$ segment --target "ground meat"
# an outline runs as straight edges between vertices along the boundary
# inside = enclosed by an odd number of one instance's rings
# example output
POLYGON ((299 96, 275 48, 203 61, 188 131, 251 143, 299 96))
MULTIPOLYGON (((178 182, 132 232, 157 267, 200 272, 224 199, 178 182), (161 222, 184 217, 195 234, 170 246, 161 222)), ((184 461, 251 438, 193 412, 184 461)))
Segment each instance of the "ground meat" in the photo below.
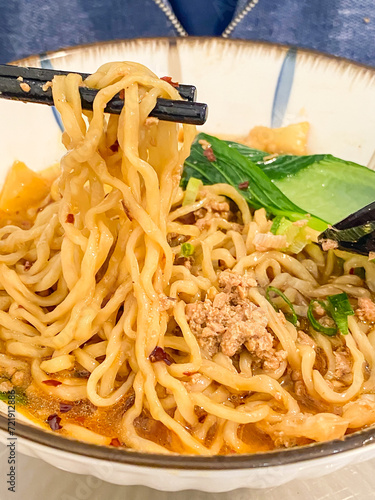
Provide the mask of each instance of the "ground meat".
POLYGON ((1 380, 0 383, 0 392, 8 392, 12 390, 13 389, 13 385, 12 384, 9 380, 1 380))
POLYGON ((189 270, 191 270, 192 266, 193 266, 194 260, 192 257, 188 257, 178 256, 175 259, 174 264, 177 265, 182 265, 188 269, 189 270))
POLYGON ((323 349, 322 348, 317 346, 316 349, 316 357, 315 361, 314 366, 313 368, 319 371, 322 375, 326 373, 327 371, 327 358, 325 353, 323 349))
POLYGON ((227 270, 221 273, 218 279, 220 292, 212 299, 206 298, 204 302, 200 301, 187 305, 186 312, 190 327, 201 347, 211 356, 220 351, 231 357, 241 350, 244 345, 254 357, 254 361, 258 362, 266 370, 277 370, 287 354, 283 351, 276 351, 273 346, 274 338, 267 328, 267 318, 266 313, 247 298, 247 292, 249 288, 257 284, 251 276, 238 274, 227 270))
POLYGON ((245 297, 245 293, 249 288, 257 286, 257 282, 250 274, 246 274, 242 275, 229 270, 224 270, 226 271, 221 272, 218 278, 219 287, 224 293, 229 294, 238 295, 241 299, 245 297))
POLYGON ((14 374, 11 379, 12 384, 17 387, 20 387, 27 386, 30 380, 29 375, 26 371, 19 370, 14 373, 14 374))
POLYGON ((336 380, 345 385, 348 385, 352 383, 352 362, 351 357, 349 351, 345 348, 339 348, 333 353, 334 355, 336 364, 335 369, 335 373, 334 375, 336 380))
POLYGON ((322 247, 323 251, 327 251, 331 249, 335 249, 338 248, 338 242, 330 239, 329 239, 322 241, 322 247))
POLYGON ((0 366, 0 378, 3 378, 10 379, 17 370, 15 367, 10 366, 4 367, 0 366))
POLYGON ((358 309, 355 311, 360 320, 365 321, 371 322, 375 322, 375 305, 373 301, 369 298, 362 297, 358 299, 358 309))
POLYGON ((244 343, 249 351, 255 353, 257 357, 261 359, 265 357, 265 352, 272 351, 273 345, 273 337, 266 329, 268 321, 264 311, 258 308, 249 314, 245 314, 238 322, 236 321, 229 325, 222 337, 221 345, 221 349, 223 353, 229 356, 236 354, 244 343))
POLYGON ((202 230, 210 227, 213 220, 219 218, 224 219, 229 221, 233 218, 233 214, 230 210, 229 203, 225 201, 221 202, 214 198, 209 198, 205 204, 204 208, 198 209, 194 214, 196 221, 196 226, 202 230))
POLYGON ((206 206, 211 208, 212 211, 223 212, 229 212, 230 206, 229 208, 229 203, 225 202, 227 201, 221 202, 220 202, 216 200, 211 200, 206 206))
POLYGON ((159 305, 160 311, 166 311, 173 307, 174 307, 176 300, 175 298, 169 297, 164 294, 159 294, 159 298, 160 306, 159 305))
POLYGON ((172 232, 174 233, 168 233, 167 238, 167 239, 169 246, 173 248, 186 242, 189 238, 189 236, 179 234, 172 232))
POLYGON ((30 369, 28 364, 22 361, 17 361, 10 358, 4 355, 0 355, 0 392, 7 392, 12 389, 16 387, 24 389, 30 384, 31 378, 30 369))
POLYGON ((50 88, 52 87, 52 83, 51 81, 47 81, 42 87, 42 90, 45 92, 50 88))
POLYGON ((27 93, 29 92, 31 88, 30 87, 27 83, 20 83, 20 86, 23 91, 27 93))

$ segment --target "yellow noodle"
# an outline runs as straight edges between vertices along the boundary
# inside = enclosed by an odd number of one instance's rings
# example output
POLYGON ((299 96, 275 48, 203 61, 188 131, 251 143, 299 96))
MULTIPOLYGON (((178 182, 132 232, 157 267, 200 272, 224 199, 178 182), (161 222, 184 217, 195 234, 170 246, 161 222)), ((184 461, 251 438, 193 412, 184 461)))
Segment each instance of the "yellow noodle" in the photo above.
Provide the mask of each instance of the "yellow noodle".
MULTIPOLYGON (((90 113, 82 114, 79 88, 82 83, 80 75, 57 76, 53 82, 53 96, 65 128, 62 140, 68 151, 61 162, 61 172, 44 204, 35 208, 31 227, 24 230, 13 223, 0 229, 0 366, 10 381, 14 370, 27 371, 30 366, 32 384, 30 388, 62 401, 87 400, 109 412, 125 405, 117 435, 124 445, 135 450, 154 453, 182 453, 212 455, 225 452, 248 453, 256 446, 243 440, 240 426, 249 423, 272 438, 276 446, 298 443, 299 438, 319 441, 343 436, 348 426, 354 428, 375 423, 375 402, 371 399, 375 384, 375 333, 355 317, 349 317, 349 335, 328 337, 305 328, 309 300, 346 291, 354 307, 360 298, 374 298, 375 265, 365 257, 332 250, 326 253, 311 242, 298 254, 270 249, 259 251, 253 241, 256 235, 268 235, 272 224, 264 208, 252 212, 238 189, 225 183, 201 187, 193 204, 184 204, 184 192, 179 186, 182 168, 195 134, 195 127, 159 121, 148 117, 158 98, 181 99, 174 87, 137 63, 116 62, 104 65, 83 83, 99 90, 90 113), (254 331, 255 350, 244 340, 233 357, 226 354, 221 344, 224 321, 219 307, 212 319, 214 331, 204 325, 198 334, 188 308, 198 301, 208 308, 233 287, 220 286, 223 269, 245 278, 252 286, 238 286, 239 295, 222 306, 238 312, 245 302, 265 318, 272 351, 265 353, 260 332, 254 331), (288 307, 280 296, 272 301, 278 313, 265 297, 269 285, 280 289, 292 302, 300 322, 297 327, 287 320, 288 307), (103 112, 109 100, 120 92, 125 102, 120 116, 108 116, 103 112), (314 410, 305 411, 306 394, 315 406, 342 405, 343 417, 314 410), (154 421, 169 437, 165 441, 139 427, 143 419, 154 421), (350 386, 340 380, 338 354, 349 361, 350 386), (215 337, 213 353, 204 346, 204 335, 215 337), (352 268, 365 268, 365 281, 350 273, 352 268), (277 362, 271 368, 263 367, 264 353, 277 362), (185 241, 191 242, 193 255, 183 255, 185 241), (343 271, 332 277, 338 266, 337 257, 344 259, 343 271), (77 376, 82 367, 88 372, 88 379, 77 376), (365 381, 364 362, 371 373, 365 381)), ((61 433, 97 444, 110 445, 112 438, 68 421, 63 423, 61 433)))

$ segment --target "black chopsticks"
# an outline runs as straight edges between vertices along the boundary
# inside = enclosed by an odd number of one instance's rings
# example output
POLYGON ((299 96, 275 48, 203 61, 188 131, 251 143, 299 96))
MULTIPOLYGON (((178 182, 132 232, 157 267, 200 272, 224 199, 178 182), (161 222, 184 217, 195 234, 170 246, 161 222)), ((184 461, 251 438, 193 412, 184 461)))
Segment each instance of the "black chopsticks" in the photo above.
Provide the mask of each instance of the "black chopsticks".
POLYGON ((318 242, 322 244, 327 241, 333 241, 337 248, 343 250, 364 255, 368 255, 375 252, 375 202, 370 204, 355 212, 333 226, 328 228, 318 236, 318 242))
MULTIPOLYGON (((73 72, 50 69, 31 68, 8 65, 0 65, 0 98, 43 104, 53 106, 52 89, 47 85, 55 75, 66 75, 73 72)), ((176 87, 184 101, 181 101, 159 98, 155 107, 149 115, 167 121, 200 125, 204 124, 207 118, 207 104, 195 102, 196 96, 196 86, 180 84, 176 87)), ((93 101, 98 91, 87 87, 79 87, 83 109, 92 110, 93 101)), ((107 105, 104 112, 120 115, 124 102, 120 95, 116 95, 107 105)), ((83 80, 89 75, 84 73, 80 73, 83 80)))

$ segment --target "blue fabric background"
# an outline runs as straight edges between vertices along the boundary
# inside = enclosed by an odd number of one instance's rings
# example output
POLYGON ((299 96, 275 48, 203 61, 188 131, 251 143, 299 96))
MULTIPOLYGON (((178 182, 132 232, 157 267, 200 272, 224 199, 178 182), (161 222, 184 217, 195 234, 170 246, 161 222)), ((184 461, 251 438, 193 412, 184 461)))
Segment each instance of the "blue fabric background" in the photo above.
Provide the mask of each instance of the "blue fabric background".
POLYGON ((169 36, 175 36, 177 32, 160 8, 151 0, 0 0, 0 63, 7 62, 31 55, 75 45, 107 40, 140 37, 169 36))
POLYGON ((200 36, 220 36, 230 22, 237 6, 237 0, 168 0, 178 18, 189 35, 200 36))
MULTIPOLYGON (((258 4, 248 13, 231 35, 234 38, 255 39, 265 41, 269 41, 309 48, 347 58, 370 65, 375 66, 375 0, 259 0, 258 4), (370 20, 367 24, 365 18, 370 20)), ((237 10, 241 10, 248 2, 244 0, 239 0, 237 10)))
MULTIPOLYGON (((7 62, 33 54, 91 42, 125 38, 160 36, 177 36, 177 31, 159 6, 152 0, 0 0, 0 62, 7 62)), ((344 57, 375 66, 375 0, 259 0, 258 4, 247 14, 233 31, 229 37, 275 42, 305 47, 344 57), (369 18, 370 22, 366 23, 363 18, 369 18)), ((248 4, 249 0, 168 0, 161 0, 167 5, 171 5, 188 33, 196 35, 220 35, 231 20, 234 10, 238 13, 248 4)))

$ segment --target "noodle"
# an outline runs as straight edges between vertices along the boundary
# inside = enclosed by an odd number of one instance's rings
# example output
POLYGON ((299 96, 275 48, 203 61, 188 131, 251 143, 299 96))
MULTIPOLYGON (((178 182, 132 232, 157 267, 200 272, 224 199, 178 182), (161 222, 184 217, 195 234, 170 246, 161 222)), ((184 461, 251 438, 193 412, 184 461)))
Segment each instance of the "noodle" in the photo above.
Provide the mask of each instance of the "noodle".
POLYGON ((115 437, 123 446, 145 452, 213 455, 220 453, 242 453, 344 437, 348 429, 375 423, 375 402, 371 399, 375 384, 375 333, 370 321, 355 315, 349 318, 349 334, 327 337, 309 327, 306 316, 310 299, 346 292, 354 306, 359 306, 361 298, 369 299, 374 288, 375 265, 364 258, 330 250, 327 254, 311 243, 296 255, 270 247, 260 249, 255 240, 261 235, 265 244, 272 224, 263 208, 252 212, 238 191, 225 183, 202 187, 193 203, 183 206, 184 193, 179 186, 182 167, 195 134, 193 126, 184 125, 182 141, 180 126, 148 117, 158 97, 180 99, 177 89, 137 63, 108 63, 86 79, 85 85, 99 90, 91 112, 82 113, 79 88, 82 83, 79 75, 55 76, 52 96, 66 128, 62 138, 67 151, 61 162, 61 173, 51 186, 50 195, 30 214, 31 226, 25 229, 13 224, 0 228, 0 389, 3 378, 24 389, 29 400, 29 411, 43 420, 60 402, 68 402, 69 411, 61 415, 61 428, 57 432, 97 444, 110 445, 115 437), (266 297, 267 286, 280 288, 293 304, 300 319, 297 326, 286 320, 287 309, 283 299, 276 297, 277 313, 266 297), (125 98, 121 115, 108 117, 104 112, 107 102, 120 91, 125 98), (182 246, 188 241, 194 248, 194 256, 183 256, 182 246), (240 328, 244 321, 256 334, 247 338, 240 328), (365 281, 350 272, 362 266, 366 274, 365 281), (357 406, 363 414, 359 420, 355 413, 357 406), (338 271, 339 258, 344 259, 343 268, 338 271))

